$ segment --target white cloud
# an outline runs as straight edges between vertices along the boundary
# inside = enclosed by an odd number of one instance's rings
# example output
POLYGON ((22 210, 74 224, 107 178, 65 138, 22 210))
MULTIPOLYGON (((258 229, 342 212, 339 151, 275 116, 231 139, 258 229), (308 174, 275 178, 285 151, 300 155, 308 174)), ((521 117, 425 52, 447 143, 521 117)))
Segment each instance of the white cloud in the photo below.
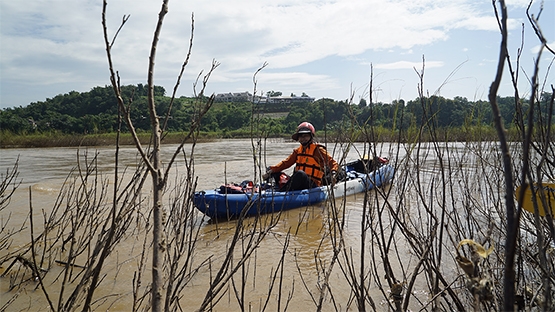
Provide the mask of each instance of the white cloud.
MULTIPOLYGON (((214 58, 222 64, 213 75, 213 81, 223 88, 234 88, 233 83, 252 84, 252 73, 264 62, 271 64, 261 77, 269 84, 293 86, 292 79, 308 90, 335 90, 346 87, 356 78, 351 69, 347 70, 344 66, 374 63, 376 68, 389 69, 421 67, 419 62, 404 61, 402 54, 417 55, 428 54, 427 47, 450 49, 453 34, 469 33, 469 39, 484 32, 499 32, 491 4, 471 0, 451 1, 427 0, 273 0, 257 0, 227 1, 205 0, 201 1, 170 1, 157 51, 155 75, 156 81, 173 83, 187 52, 191 27, 191 13, 195 15, 193 52, 184 77, 187 82, 193 80, 201 70, 207 70, 214 58), (337 63, 328 64, 327 59, 337 63)), ((65 0, 27 0, 24 5, 15 1, 0 1, 1 27, 0 67, 2 90, 2 107, 14 105, 8 100, 11 91, 4 86, 16 83, 44 85, 49 84, 67 92, 74 89, 85 91, 97 85, 108 83, 108 72, 101 25, 102 2, 98 0, 69 1, 65 0)), ((108 1, 107 14, 109 33, 112 37, 120 24, 123 15, 130 14, 130 18, 120 33, 113 49, 114 64, 125 83, 145 83, 150 45, 162 1, 143 1, 120 0, 108 1)), ((528 0, 515 0, 507 2, 513 10, 521 9, 528 0)), ((524 17, 520 14, 509 21, 513 30, 517 30, 524 17)), ((445 65, 445 60, 427 62, 426 68, 439 68, 445 65)), ((484 48, 469 42, 464 45, 473 52, 484 48)), ((30 101, 41 100, 54 94, 36 94, 30 101)), ((547 7, 543 14, 550 15, 547 7)))
MULTIPOLYGON (((526 8, 531 2, 530 0, 505 0, 505 2, 508 8, 509 7, 526 8)), ((538 3, 541 1, 532 1, 538 3)))
MULTIPOLYGON (((415 69, 413 68, 419 69, 423 66, 422 62, 399 61, 397 62, 389 63, 375 64, 374 67, 378 69, 415 69)), ((444 63, 440 61, 426 61, 423 65, 427 68, 438 68, 444 66, 444 63)))
MULTIPOLYGON (((530 48, 530 53, 534 54, 538 54, 540 52, 541 44, 538 44, 530 48)), ((552 50, 555 49, 555 41, 552 42, 548 43, 547 42, 547 46, 549 46, 552 50)), ((543 53, 548 53, 546 49, 544 47, 543 53)))

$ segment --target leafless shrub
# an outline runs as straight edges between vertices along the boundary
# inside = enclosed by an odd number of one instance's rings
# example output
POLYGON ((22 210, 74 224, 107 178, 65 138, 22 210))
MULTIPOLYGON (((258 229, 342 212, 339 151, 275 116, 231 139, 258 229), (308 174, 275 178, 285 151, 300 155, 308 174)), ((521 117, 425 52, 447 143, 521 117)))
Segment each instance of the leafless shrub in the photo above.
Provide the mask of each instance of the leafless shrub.
MULTIPOLYGON (((343 130, 343 141, 332 148, 343 164, 352 150, 359 156, 388 154, 397 173, 392 185, 371 190, 355 200, 333 199, 318 207, 299 209, 297 226, 280 229, 285 215, 278 214, 209 222, 193 208, 192 198, 198 183, 195 177, 195 153, 199 122, 211 105, 212 98, 203 95, 212 71, 219 65, 214 61, 207 75, 199 74, 194 89, 198 96, 192 126, 165 166, 160 166, 158 151, 165 129, 153 121, 153 143, 146 149, 136 140, 141 161, 135 172, 129 173, 118 164, 119 144, 116 148, 113 184, 97 170, 96 155, 77 155, 78 165, 66 180, 52 209, 37 209, 31 191, 29 195, 29 221, 30 243, 0 259, 10 266, 3 272, 12 287, 12 295, 0 308, 5 311, 27 289, 40 288, 44 303, 53 311, 92 310, 115 306, 118 300, 130 300, 129 310, 189 310, 183 303, 194 280, 204 295, 195 302, 199 311, 217 310, 229 306, 244 310, 286 310, 294 308, 296 299, 311 300, 315 310, 395 310, 494 310, 553 310, 555 282, 554 225, 553 216, 542 217, 522 210, 522 204, 515 201, 514 187, 553 179, 555 153, 553 147, 553 98, 540 100, 544 90, 538 76, 539 58, 534 71, 528 111, 516 95, 515 108, 519 113, 515 121, 522 137, 507 138, 500 119, 496 121, 500 142, 449 142, 448 133, 439 131, 424 88, 424 65, 418 72, 421 103, 424 113, 422 126, 402 125, 396 142, 379 145, 371 119, 359 124, 353 117, 343 130), (301 243, 308 222, 317 222, 316 241, 306 249, 301 243), (271 242, 278 246, 272 250, 268 268, 261 267, 258 251, 269 247, 271 242), (123 286, 118 273, 131 266, 134 272, 132 281, 123 286), (215 241, 222 247, 217 250, 202 250, 215 241), (364 141, 360 151, 351 141, 355 138, 364 141), (265 295, 253 294, 249 288, 263 289, 265 295), (419 139, 423 134, 434 139, 429 143, 419 139), (185 149, 185 140, 192 140, 190 151, 185 149), (183 169, 177 170, 177 161, 185 163, 183 169), (152 193, 145 191, 145 185, 154 187, 152 193), (126 252, 119 252, 119 246, 125 246, 126 252), (148 269, 156 272, 149 278, 148 269), (549 107, 540 110, 540 103, 549 107), (158 231, 158 238, 150 239, 158 231)), ((253 103, 251 140, 254 180, 259 180, 266 162, 267 132, 259 128, 257 107, 253 103)), ((128 111, 133 99, 123 99, 119 93, 119 80, 109 57, 112 79, 123 120, 133 129, 128 111)), ((8 203, 10 185, 15 189, 17 166, 2 179, 0 210, 8 203)), ((517 96, 518 76, 502 43, 499 64, 508 63, 517 96)), ((552 53, 541 33, 538 16, 528 15, 543 48, 552 53)), ((503 1, 499 23, 503 40, 507 39, 503 1)), ((10 232, 4 225, 0 234, 0 247, 9 243, 10 232)), ((178 78, 173 97, 189 58, 192 42, 178 78)), ((167 2, 163 2, 156 39, 167 8, 167 2)), ((105 35, 108 56, 114 42, 105 35)), ((495 88, 493 84, 490 99, 495 110, 495 88)), ((257 91, 256 72, 253 78, 255 95, 257 91)), ((151 112, 156 105, 150 98, 151 112)), ((372 105, 372 89, 368 96, 372 105)))
MULTIPOLYGON (((359 246, 355 248, 346 242, 349 230, 345 223, 345 207, 338 201, 327 203, 330 216, 327 235, 321 242, 331 240, 334 254, 321 257, 315 252, 315 265, 319 283, 315 289, 307 282, 300 266, 301 260, 296 264, 299 274, 317 309, 322 310, 322 298, 327 298, 336 310, 344 308, 337 300, 339 293, 329 278, 338 266, 349 286, 352 297, 345 305, 355 304, 358 310, 380 310, 386 308, 397 311, 416 310, 505 310, 522 309, 553 310, 553 304, 555 275, 552 250, 555 243, 552 216, 543 218, 523 211, 514 202, 514 188, 522 183, 553 180, 553 108, 553 97, 546 102, 548 107, 538 108, 541 92, 536 89, 539 83, 533 83, 529 111, 520 113, 514 123, 521 128, 522 140, 517 141, 504 139, 504 129, 500 126, 500 142, 472 142, 448 143, 448 138, 439 136, 435 127, 434 112, 429 110, 426 93, 423 88, 424 68, 416 73, 421 77, 420 92, 424 113, 422 125, 419 129, 402 129, 398 136, 413 144, 399 144, 393 149, 398 157, 393 157, 396 168, 396 179, 390 188, 376 189, 366 194, 361 210, 359 246), (418 139, 424 132, 435 140, 425 143, 418 139), (547 115, 534 116, 534 112, 549 111, 547 115), (511 202, 515 212, 508 212, 511 202), (514 293, 506 291, 514 285, 514 293), (510 172, 522 173, 520 178, 510 172), (503 243, 514 239, 515 244, 503 243)), ((353 127, 362 130, 364 138, 375 154, 377 150, 371 123, 353 127)), ((511 61, 508 55, 503 53, 499 63, 511 61)), ((530 22, 538 29, 537 21, 531 17, 530 22)), ((522 107, 518 95, 515 108, 522 107)), ((537 75, 533 75, 532 82, 537 81, 537 75)), ((513 73, 512 80, 519 78, 513 73)))
MULTIPOLYGON (((93 293, 97 285, 93 280, 106 257, 124 237, 133 220, 132 216, 140 205, 139 194, 141 179, 133 179, 112 203, 107 196, 108 186, 106 178, 98 173, 96 165, 96 154, 90 160, 85 153, 83 163, 79 164, 75 171, 69 174, 52 209, 48 211, 42 209, 42 231, 35 233, 37 215, 34 210, 34 204, 31 189, 29 193, 29 226, 31 238, 29 244, 18 249, 11 258, 11 264, 3 274, 10 276, 11 288, 24 289, 28 283, 38 282, 45 299, 51 310, 73 310, 83 305, 83 301, 93 293)), ((110 269, 117 270, 119 263, 110 269)), ((78 163, 82 159, 78 154, 78 163)))
MULTIPOLYGON (((18 158, 11 169, 7 169, 5 175, 4 173, 0 174, 0 212, 4 210, 9 204, 15 191, 19 187, 21 182, 18 179, 19 171, 18 173, 19 162, 18 158)), ((19 229, 8 227, 11 216, 11 213, 5 218, 0 219, 0 249, 8 249, 11 244, 11 238, 15 235, 23 231, 25 225, 23 224, 19 229)), ((5 259, 0 258, 0 264, 5 263, 5 259)), ((8 259, 11 255, 7 255, 8 259)))

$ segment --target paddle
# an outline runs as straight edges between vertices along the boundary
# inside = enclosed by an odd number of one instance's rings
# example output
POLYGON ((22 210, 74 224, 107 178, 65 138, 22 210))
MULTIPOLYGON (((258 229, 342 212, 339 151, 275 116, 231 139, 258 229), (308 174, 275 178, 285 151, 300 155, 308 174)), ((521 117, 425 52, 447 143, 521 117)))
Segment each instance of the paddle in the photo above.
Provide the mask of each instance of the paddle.
MULTIPOLYGON (((516 195, 518 200, 522 203, 522 207, 529 212, 534 213, 534 204, 532 200, 533 193, 531 186, 527 187, 525 191, 522 199, 519 198, 522 185, 516 188, 516 195)), ((555 215, 555 183, 542 183, 542 187, 543 187, 546 198, 548 208, 551 208, 551 216, 555 215)), ((546 215, 546 211, 541 200, 540 191, 537 184, 533 186, 536 190, 536 200, 538 205, 539 215, 544 216, 546 215)))

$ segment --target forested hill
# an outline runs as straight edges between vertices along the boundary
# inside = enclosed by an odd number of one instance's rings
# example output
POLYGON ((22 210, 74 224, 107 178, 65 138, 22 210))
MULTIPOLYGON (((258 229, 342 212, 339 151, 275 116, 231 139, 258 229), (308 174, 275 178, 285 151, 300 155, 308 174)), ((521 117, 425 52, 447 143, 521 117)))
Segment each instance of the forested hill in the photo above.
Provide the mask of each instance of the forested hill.
MULTIPOLYGON (((222 103, 216 103, 203 119, 201 130, 211 132, 227 132, 240 129, 249 129, 253 112, 270 135, 277 134, 291 133, 300 122, 307 120, 313 123, 317 129, 331 129, 343 125, 354 118, 362 125, 381 126, 388 129, 397 129, 420 125, 423 120, 432 120, 435 127, 459 127, 465 125, 492 124, 492 116, 490 104, 484 101, 473 102, 461 97, 450 99, 433 96, 425 99, 418 98, 407 102, 401 100, 390 103, 375 103, 368 105, 364 100, 354 103, 329 99, 322 99, 309 103, 282 104, 222 103)), ((27 134, 52 131, 71 134, 98 133, 114 132, 117 128, 117 104, 111 86, 93 88, 90 92, 78 92, 74 91, 22 107, 4 109, 0 111, 0 129, 14 134, 27 134)), ((150 130, 149 116, 147 106, 147 87, 140 84, 121 87, 126 98, 133 97, 131 108, 131 117, 138 130, 150 130)), ((194 112, 194 99, 182 97, 174 100, 168 126, 168 131, 180 131, 187 130, 194 112)), ((504 122, 510 126, 514 118, 517 106, 514 97, 499 97, 498 101, 504 122)), ((171 101, 163 87, 156 86, 155 91, 158 114, 163 116, 171 101)), ((541 96, 540 107, 545 118, 550 94, 546 93, 541 96)), ((525 100, 521 100, 523 113, 527 111, 528 105, 525 100)))

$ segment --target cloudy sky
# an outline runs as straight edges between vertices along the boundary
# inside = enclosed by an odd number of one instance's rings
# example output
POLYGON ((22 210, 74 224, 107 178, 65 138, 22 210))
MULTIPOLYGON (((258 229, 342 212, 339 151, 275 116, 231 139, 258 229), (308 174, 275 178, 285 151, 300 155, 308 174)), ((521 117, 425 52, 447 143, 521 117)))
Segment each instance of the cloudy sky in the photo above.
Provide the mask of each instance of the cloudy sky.
MULTIPOLYGON (((154 84, 163 86, 171 93, 187 52, 191 31, 191 17, 194 13, 194 34, 192 54, 177 95, 192 96, 194 81, 201 71, 208 72, 213 59, 221 63, 208 82, 207 93, 253 91, 253 73, 266 62, 267 66, 257 77, 257 92, 280 91, 285 95, 305 93, 312 97, 345 100, 352 95, 357 104, 361 97, 368 99, 371 71, 373 67, 373 100, 387 103, 399 99, 411 100, 416 98, 420 79, 418 75, 424 65, 424 92, 451 98, 462 95, 470 100, 485 99, 496 69, 500 36, 491 0, 266 0, 171 0, 158 45, 154 84)), ((0 108, 23 106, 72 91, 85 92, 95 87, 109 84, 109 74, 101 23, 102 0, 37 0, 15 1, 0 0, 0 108)), ((118 36, 112 51, 115 69, 120 73, 122 84, 146 83, 149 51, 162 0, 109 0, 107 10, 108 31, 112 37, 125 14, 131 16, 118 36)), ((529 0, 506 0, 509 14, 511 58, 515 59, 520 45, 524 26, 524 41, 521 58, 521 95, 529 90, 525 77, 531 74, 533 61, 537 58, 539 43, 526 17, 526 10, 529 0)), ((555 44, 555 0, 545 0, 539 21, 545 36, 553 48, 555 44)), ((555 83, 552 73, 546 77, 546 70, 554 56, 548 52, 544 52, 541 59, 542 77, 549 84, 555 83)), ((499 94, 506 97, 513 94, 510 79, 505 75, 499 94)), ((537 16, 542 2, 534 0, 530 12, 537 16)))

